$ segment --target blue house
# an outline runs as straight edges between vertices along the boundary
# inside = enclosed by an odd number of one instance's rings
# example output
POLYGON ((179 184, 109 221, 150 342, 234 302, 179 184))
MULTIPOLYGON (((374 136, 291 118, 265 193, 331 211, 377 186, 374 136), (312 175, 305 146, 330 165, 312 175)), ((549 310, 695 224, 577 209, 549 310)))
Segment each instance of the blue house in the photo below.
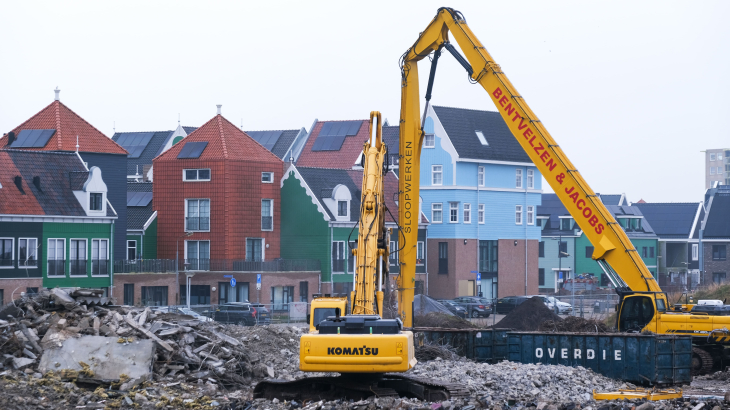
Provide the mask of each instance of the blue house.
POLYGON ((537 221, 537 208, 541 203, 541 175, 512 134, 498 112, 432 106, 426 113, 424 142, 421 157, 421 186, 422 210, 431 222, 428 234, 430 295, 439 299, 481 294, 488 298, 538 293, 538 246, 541 234, 537 221), (477 283, 477 272, 482 280, 477 283))

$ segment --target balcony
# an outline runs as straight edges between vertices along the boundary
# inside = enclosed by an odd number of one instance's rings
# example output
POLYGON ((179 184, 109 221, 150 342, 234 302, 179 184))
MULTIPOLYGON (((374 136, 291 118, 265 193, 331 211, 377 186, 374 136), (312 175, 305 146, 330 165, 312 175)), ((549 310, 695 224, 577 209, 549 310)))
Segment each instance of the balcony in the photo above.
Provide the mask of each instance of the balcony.
POLYGON ((54 276, 65 276, 65 260, 59 260, 53 259, 55 260, 48 260, 48 271, 47 273, 49 277, 54 276))
POLYGON ((13 267, 13 259, 9 258, 0 258, 0 267, 13 267))
POLYGON ((92 261, 92 276, 109 276, 109 260, 102 260, 96 259, 92 261))
POLYGON ((210 217, 186 217, 186 231, 210 231, 210 217))
MULTIPOLYGON (((320 261, 312 259, 279 259, 268 261, 253 261, 222 259, 181 259, 179 265, 180 271, 248 272, 297 272, 301 271, 312 272, 321 272, 320 261)), ((175 259, 151 259, 149 260, 116 260, 114 264, 114 273, 176 273, 175 259)))

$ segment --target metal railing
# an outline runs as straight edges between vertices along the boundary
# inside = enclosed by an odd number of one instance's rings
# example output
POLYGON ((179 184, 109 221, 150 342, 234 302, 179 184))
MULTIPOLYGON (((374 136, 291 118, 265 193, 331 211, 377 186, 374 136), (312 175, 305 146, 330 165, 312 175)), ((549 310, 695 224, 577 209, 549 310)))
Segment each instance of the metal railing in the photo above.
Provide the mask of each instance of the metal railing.
MULTIPOLYGON (((315 259, 279 259, 268 261, 254 261, 223 259, 181 259, 179 265, 180 271, 211 271, 234 272, 295 272, 299 271, 316 272, 322 271, 320 261, 315 259)), ((115 260, 114 265, 114 273, 176 273, 175 259, 144 259, 142 260, 115 260)))
POLYGON ((70 275, 87 275, 87 262, 86 260, 76 259, 72 259, 70 262, 70 275))
MULTIPOLYGON (((265 303, 250 302, 250 306, 241 311, 237 310, 232 310, 229 312, 242 312, 239 315, 220 313, 228 311, 219 307, 222 306, 217 304, 203 305, 191 305, 189 309, 201 316, 223 323, 239 324, 249 326, 255 325, 260 326, 273 324, 306 323, 307 317, 310 306, 309 302, 293 302, 269 303, 265 303)), ((166 313, 189 314, 186 305, 179 305, 175 306, 149 306, 155 311, 166 313)))

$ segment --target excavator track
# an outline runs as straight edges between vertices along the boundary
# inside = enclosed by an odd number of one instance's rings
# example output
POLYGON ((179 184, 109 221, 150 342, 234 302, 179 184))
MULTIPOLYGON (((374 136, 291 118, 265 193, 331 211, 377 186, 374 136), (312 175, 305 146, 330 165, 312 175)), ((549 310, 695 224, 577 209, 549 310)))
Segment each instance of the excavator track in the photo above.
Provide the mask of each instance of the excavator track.
POLYGON ((417 377, 401 374, 389 373, 377 376, 371 375, 345 375, 334 377, 310 377, 293 381, 281 380, 266 380, 257 384, 253 393, 254 398, 306 401, 311 400, 335 400, 339 399, 360 400, 373 396, 380 397, 406 397, 435 402, 468 396, 469 392, 463 385, 448 383, 440 383, 417 377))
POLYGON ((710 353, 703 349, 697 347, 693 347, 692 350, 693 353, 692 358, 692 363, 691 367, 693 376, 697 375, 706 374, 712 371, 713 365, 713 359, 710 353))

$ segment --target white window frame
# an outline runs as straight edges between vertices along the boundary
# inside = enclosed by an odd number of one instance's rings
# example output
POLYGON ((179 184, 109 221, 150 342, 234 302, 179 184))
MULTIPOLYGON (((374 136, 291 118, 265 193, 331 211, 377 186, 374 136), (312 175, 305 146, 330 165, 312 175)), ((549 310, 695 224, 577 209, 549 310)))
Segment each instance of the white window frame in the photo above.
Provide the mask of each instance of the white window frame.
POLYGON ((417 241, 417 249, 416 262, 416 266, 423 266, 425 263, 425 245, 424 241, 417 241), (418 262, 420 260, 423 262, 418 262))
POLYGON ((18 240, 18 247, 17 251, 18 263, 18 269, 31 268, 37 268, 39 263, 38 252, 38 238, 19 237, 18 240), (20 257, 20 242, 24 240, 26 241, 26 260, 28 260, 28 250, 31 249, 28 241, 34 241, 35 243, 34 247, 32 248, 32 252, 35 257, 35 265, 25 265, 21 266, 20 263, 21 262, 20 257))
POLYGON ((527 206, 527 225, 533 225, 535 224, 534 211, 534 206, 527 206))
POLYGON ((478 180, 477 182, 478 186, 485 186, 485 167, 483 166, 479 166, 478 169, 478 180))
POLYGON ((423 148, 435 148, 435 134, 433 133, 426 133, 424 137, 423 148), (429 140, 430 137, 430 140, 431 144, 428 144, 429 140))
POLYGON ((530 169, 528 169, 527 172, 527 189, 534 189, 534 170, 530 169))
POLYGON ((443 184, 443 166, 441 165, 432 165, 432 185, 435 186, 442 186, 443 184), (436 178, 438 176, 439 180, 440 181, 436 182, 436 178))
POLYGON ((717 167, 717 174, 719 175, 723 175, 724 171, 723 167, 717 167))
POLYGON ((698 261, 699 257, 699 244, 692 244, 692 260, 694 261, 698 261))
POLYGON ((345 200, 338 200, 336 201, 337 211, 337 216, 340 217, 345 218, 349 217, 349 201, 345 200), (340 215, 340 202, 345 203, 345 215, 340 215))
POLYGON ((458 219, 459 211, 459 202, 449 202, 449 223, 459 223, 459 217, 458 219), (454 219, 455 216, 455 221, 454 219))
POLYGON ((135 254, 136 259, 133 260, 137 260, 139 255, 137 244, 137 240, 128 240, 130 239, 126 240, 126 248, 125 259, 130 260, 128 259, 127 259, 129 255, 129 251, 130 247, 129 244, 130 242, 134 242, 134 246, 135 254))
POLYGON ((89 197, 89 211, 94 212, 103 212, 104 208, 105 196, 103 192, 89 192, 88 199, 89 197), (99 209, 92 209, 92 195, 100 195, 101 199, 99 205, 99 209))
POLYGON ((478 223, 480 224, 484 224, 485 222, 485 204, 478 204, 478 223))
POLYGON ((523 213, 522 206, 523 205, 516 205, 515 208, 515 224, 517 225, 521 225, 523 224, 522 211, 523 213))
POLYGON ((431 214, 432 223, 443 223, 443 203, 432 203, 432 207, 431 214), (440 212, 440 218, 436 219, 435 215, 435 211, 440 212))
POLYGON ((389 246, 389 255, 388 260, 389 266, 397 266, 398 264, 398 252, 397 243, 394 241, 390 241, 389 246))
MULTIPOLYGON (((332 241, 332 246, 336 243, 341 244, 341 248, 342 252, 341 258, 336 259, 345 261, 343 264, 343 269, 340 271, 336 271, 334 270, 334 266, 331 266, 332 275, 333 274, 344 274, 347 268, 346 265, 347 265, 346 252, 347 245, 345 241, 332 241)), ((332 262, 335 260, 335 256, 340 256, 332 254, 331 260, 332 262)), ((339 250, 339 244, 338 246, 338 252, 339 250)))
MULTIPOLYGON (((210 198, 186 198, 185 201, 184 218, 184 223, 185 231, 190 232, 210 232, 211 220, 210 214, 212 214, 211 202, 210 198), (188 229, 187 222, 189 201, 208 201, 209 216, 208 217, 209 221, 208 223, 209 229, 205 230, 200 229, 196 230, 188 229)), ((198 218, 200 218, 200 203, 198 203, 198 214, 199 214, 198 218)))
POLYGON ((182 172, 183 177, 183 181, 190 182, 202 182, 211 181, 212 174, 211 169, 207 168, 196 168, 194 169, 183 169, 182 172), (199 178, 199 171, 201 170, 207 170, 209 173, 209 178, 205 179, 203 179, 199 178), (188 179, 187 176, 187 171, 196 171, 196 178, 194 179, 188 179))
POLYGON ((722 161, 723 159, 723 154, 719 153, 717 155, 717 159, 718 161, 722 161))
MULTIPOLYGON (((184 251, 185 255, 184 260, 193 259, 188 257, 188 242, 196 242, 198 248, 197 253, 198 255, 196 259, 199 261, 206 259, 209 261, 211 260, 210 254, 211 250, 211 246, 210 245, 211 241, 203 239, 204 240, 185 240, 184 247, 184 251), (210 244, 208 245, 209 253, 208 258, 200 258, 200 250, 199 246, 200 242, 207 242, 210 244)), ((200 269, 200 262, 198 262, 198 269, 192 269, 198 271, 205 269, 200 269)), ((262 240, 262 258, 263 256, 263 250, 264 244, 262 240)))
POLYGON ((51 277, 56 278, 66 277, 66 266, 65 266, 67 250, 66 245, 66 238, 47 238, 47 244, 46 257, 47 263, 51 260, 60 260, 64 261, 63 272, 61 275, 50 275, 50 270, 47 266, 47 275, 50 279, 51 277), (56 247, 57 241, 63 241, 63 254, 61 258, 56 257, 52 259, 48 256, 51 245, 50 246, 51 241, 54 241, 54 254, 56 247))
POLYGON ((0 240, 11 240, 10 249, 11 258, 10 256, 11 265, 9 266, 0 266, 0 269, 14 269, 15 267, 15 238, 11 237, 0 237, 0 240))
POLYGON ((515 178, 516 185, 514 186, 519 189, 521 189, 523 186, 522 180, 523 176, 523 170, 520 168, 518 168, 514 171, 516 171, 515 176, 516 180, 515 178))
POLYGON ((262 198, 261 201, 261 231, 264 231, 269 232, 274 230, 274 199, 262 198), (271 219, 271 229, 264 229, 263 226, 263 218, 266 217, 270 217, 271 219), (270 211, 270 215, 263 215, 263 211, 264 209, 263 205, 264 201, 269 201, 270 205, 269 209, 270 211))
POLYGON ((264 183, 269 183, 273 184, 274 180, 274 172, 262 172, 261 175, 261 182, 264 183), (265 174, 269 176, 269 180, 267 182, 264 178, 265 174))
POLYGON ((716 154, 714 153, 710 153, 710 161, 715 161, 716 159, 716 154))
POLYGON ((463 223, 467 224, 471 224, 471 204, 469 203, 464 203, 463 206, 463 223))
POLYGON ((249 240, 261 240, 261 262, 267 261, 266 260, 265 254, 266 250, 266 242, 265 238, 259 237, 246 237, 245 240, 244 246, 246 246, 245 250, 246 254, 244 258, 246 260, 246 261, 250 261, 249 260, 245 258, 248 257, 248 250, 247 245, 249 240))
POLYGON ((713 166, 711 167, 710 168, 710 175, 715 175, 715 167, 713 166))
POLYGON ((93 245, 95 241, 99 241, 99 245, 101 245, 101 241, 106 242, 106 254, 104 259, 101 259, 101 255, 97 260, 105 260, 110 262, 109 255, 109 240, 105 238, 91 238, 91 249, 90 247, 91 254, 91 258, 89 259, 91 262, 91 277, 108 277, 112 267, 110 264, 107 267, 107 275, 94 274, 94 266, 93 249, 93 245))
POLYGON ((89 277, 88 273, 80 274, 71 274, 71 265, 73 260, 83 260, 87 261, 87 270, 88 272, 89 250, 89 240, 86 238, 69 238, 69 253, 68 251, 69 259, 68 257, 69 265, 69 277, 73 277, 77 278, 82 277, 89 277), (84 249, 84 259, 72 259, 71 254, 71 246, 74 241, 84 241, 85 244, 84 249))
POLYGON ((489 145, 484 134, 481 130, 475 130, 475 133, 480 142, 483 146, 487 146, 489 145))

